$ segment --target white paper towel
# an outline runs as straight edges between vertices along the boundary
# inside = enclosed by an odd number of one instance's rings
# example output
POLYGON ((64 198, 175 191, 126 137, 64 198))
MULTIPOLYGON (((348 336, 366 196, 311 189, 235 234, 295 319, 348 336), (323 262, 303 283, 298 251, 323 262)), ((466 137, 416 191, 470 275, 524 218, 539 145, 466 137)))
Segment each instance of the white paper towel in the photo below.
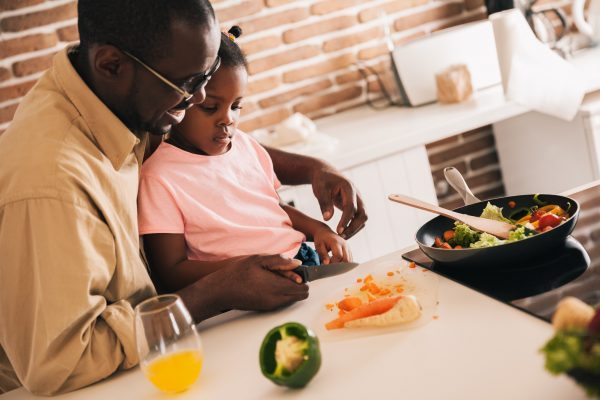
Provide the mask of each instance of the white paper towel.
POLYGON ((566 120, 574 119, 585 94, 585 84, 574 67, 551 50, 536 38, 521 12, 517 8, 492 14, 489 18, 493 26, 499 63, 503 84, 504 92, 507 98, 534 110, 566 120))

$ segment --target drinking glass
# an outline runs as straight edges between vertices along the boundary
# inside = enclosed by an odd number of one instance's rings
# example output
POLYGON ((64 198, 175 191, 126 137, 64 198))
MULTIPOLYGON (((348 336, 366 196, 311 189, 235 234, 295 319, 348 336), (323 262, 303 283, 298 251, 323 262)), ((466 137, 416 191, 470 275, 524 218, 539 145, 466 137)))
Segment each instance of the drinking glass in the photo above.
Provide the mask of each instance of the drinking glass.
POLYGON ((146 377, 159 389, 167 393, 175 393, 187 390, 197 379, 202 368, 203 360, 202 346, 198 332, 188 311, 179 296, 173 294, 157 296, 146 300, 137 305, 135 309, 135 333, 137 349, 141 368, 146 377))

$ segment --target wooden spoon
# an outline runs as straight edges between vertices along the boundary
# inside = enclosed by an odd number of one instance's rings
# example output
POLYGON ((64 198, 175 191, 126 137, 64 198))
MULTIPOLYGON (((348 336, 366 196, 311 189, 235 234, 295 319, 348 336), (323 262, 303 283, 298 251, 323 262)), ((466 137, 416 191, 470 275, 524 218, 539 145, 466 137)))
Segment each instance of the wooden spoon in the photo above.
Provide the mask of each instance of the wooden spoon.
POLYGON ((394 194, 388 196, 389 200, 396 202, 423 210, 438 214, 463 223, 478 231, 489 233, 501 239, 507 239, 511 230, 516 228, 514 225, 504 222, 458 213, 417 199, 407 196, 394 194))

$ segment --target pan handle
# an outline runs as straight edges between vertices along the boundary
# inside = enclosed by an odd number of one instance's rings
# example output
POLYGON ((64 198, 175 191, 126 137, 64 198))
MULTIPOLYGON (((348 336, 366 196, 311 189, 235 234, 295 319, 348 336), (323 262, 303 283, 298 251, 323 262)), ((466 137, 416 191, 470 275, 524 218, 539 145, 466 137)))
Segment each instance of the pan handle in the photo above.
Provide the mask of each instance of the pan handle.
POLYGON ((481 202, 472 192, 467 185, 465 180, 461 173, 456 168, 452 167, 446 167, 444 170, 444 175, 446 179, 450 186, 456 190, 462 199, 466 206, 467 205, 481 202))

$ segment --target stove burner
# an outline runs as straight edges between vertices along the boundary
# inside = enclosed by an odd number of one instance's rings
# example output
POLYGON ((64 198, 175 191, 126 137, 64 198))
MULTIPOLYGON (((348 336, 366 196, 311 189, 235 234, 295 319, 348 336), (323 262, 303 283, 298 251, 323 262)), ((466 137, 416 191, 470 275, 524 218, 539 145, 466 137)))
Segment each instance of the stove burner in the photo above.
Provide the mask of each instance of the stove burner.
POLYGON ((403 257, 452 280, 504 302, 509 303, 542 319, 549 320, 556 304, 563 295, 550 295, 556 291, 562 291, 566 285, 586 278, 582 275, 588 276, 591 272, 589 256, 581 244, 572 237, 568 237, 564 247, 556 250, 543 259, 538 260, 534 263, 529 262, 524 266, 514 265, 501 269, 463 270, 435 263, 427 257, 418 249, 403 255, 403 257), (540 297, 539 301, 535 300, 540 297))

